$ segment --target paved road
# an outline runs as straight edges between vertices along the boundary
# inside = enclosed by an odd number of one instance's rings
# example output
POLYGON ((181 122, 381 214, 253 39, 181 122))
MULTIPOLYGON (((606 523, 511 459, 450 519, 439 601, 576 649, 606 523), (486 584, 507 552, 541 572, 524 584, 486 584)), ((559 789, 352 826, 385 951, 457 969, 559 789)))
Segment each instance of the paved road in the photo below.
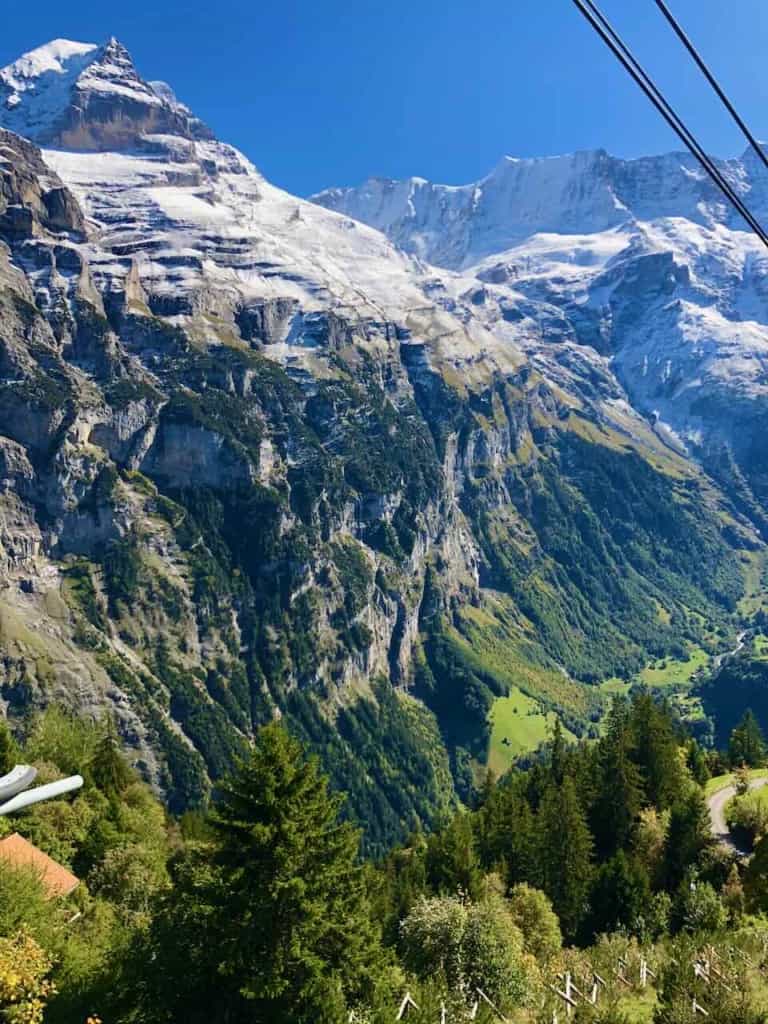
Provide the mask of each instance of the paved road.
MULTIPOLYGON (((725 808, 730 799, 736 795, 735 785, 730 785, 716 792, 707 801, 710 816, 711 828, 714 837, 722 844, 742 856, 748 855, 749 851, 745 849, 735 841, 728 828, 725 818, 725 808)), ((758 789, 768 783, 768 778, 758 778, 750 781, 750 790, 758 789)))

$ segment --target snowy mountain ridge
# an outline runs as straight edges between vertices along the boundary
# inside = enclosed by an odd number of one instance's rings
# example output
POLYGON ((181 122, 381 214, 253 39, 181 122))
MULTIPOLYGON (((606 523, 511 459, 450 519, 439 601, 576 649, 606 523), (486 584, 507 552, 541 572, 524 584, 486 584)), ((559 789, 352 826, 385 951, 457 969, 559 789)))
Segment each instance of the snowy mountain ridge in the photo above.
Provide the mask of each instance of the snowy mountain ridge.
MULTIPOLYGON (((385 338, 393 331, 429 344, 433 361, 480 381, 527 363, 582 401, 588 396, 614 424, 618 400, 624 405, 622 428, 643 437, 649 424, 679 451, 703 455, 710 445, 743 448, 746 439, 730 418, 701 412, 740 402, 768 396, 768 316, 765 311, 768 260, 758 241, 740 224, 691 156, 676 154, 623 161, 599 150, 546 159, 505 158, 480 182, 453 188, 414 178, 401 182, 372 179, 359 188, 328 190, 306 203, 270 185, 238 150, 217 141, 165 84, 144 82, 124 46, 113 38, 102 46, 56 39, 0 71, 0 87, 6 94, 0 125, 47 146, 44 158, 77 198, 89 222, 89 241, 75 245, 99 293, 131 296, 157 314, 184 322, 206 315, 232 322, 249 342, 256 327, 271 356, 301 372, 318 370, 317 317, 339 316, 385 338)), ((51 270, 49 253, 27 247, 26 267, 46 309, 70 301, 79 281, 51 270)), ((722 165, 759 215, 768 208, 768 176, 755 156, 722 165)), ((220 340, 221 324, 205 332, 220 340)))
MULTIPOLYGON (((562 380, 563 368, 588 367, 594 372, 598 352, 631 405, 674 447, 706 459, 706 451, 737 451, 736 459, 762 462, 754 421, 763 422, 768 394, 768 254, 690 156, 678 153, 626 161, 598 151, 544 159, 504 159, 482 181, 461 187, 437 185, 418 177, 401 181, 370 179, 357 188, 327 190, 313 197, 316 202, 383 230, 402 250, 482 284, 474 293, 474 314, 499 336, 514 337, 527 356, 549 379, 562 380)), ((720 166, 759 219, 768 220, 768 173, 751 150, 739 160, 720 161, 720 166)))
MULTIPOLYGON (((119 41, 99 45, 54 41, 0 72, 0 623, 5 628, 0 693, 12 715, 54 699, 97 715, 111 707, 130 755, 176 810, 199 805, 259 724, 283 714, 343 773, 365 779, 354 813, 375 818, 377 842, 392 841, 473 786, 471 763, 487 757, 488 709, 515 680, 498 666, 520 662, 541 716, 558 711, 576 736, 593 732, 602 697, 586 683, 632 673, 723 616, 742 595, 740 553, 761 550, 768 527, 766 260, 755 240, 723 216, 695 170, 675 156, 626 167, 601 153, 549 161, 504 161, 480 184, 452 190, 420 180, 375 187, 375 201, 339 192, 334 210, 290 195, 268 182, 241 152, 215 138, 165 84, 145 81, 119 41), (487 663, 464 661, 466 650, 486 651, 487 663)), ((757 194, 763 185, 744 164, 743 179, 757 194)))
MULTIPOLYGON (((314 201, 377 227, 404 249, 436 265, 457 269, 468 268, 491 254, 509 249, 535 233, 579 234, 606 231, 624 224, 677 216, 711 227, 718 223, 742 227, 734 213, 693 157, 683 152, 623 161, 599 149, 555 157, 524 159, 507 156, 484 178, 464 186, 440 185, 415 176, 401 181, 373 177, 357 187, 328 189, 310 198, 314 201)), ((742 159, 718 162, 736 190, 748 197, 760 215, 768 214, 768 177, 764 168, 749 151, 742 159)))
POLYGON ((58 39, 31 51, 0 71, 0 125, 35 142, 79 149, 124 149, 136 144, 143 131, 165 131, 187 137, 210 138, 210 132, 179 103, 164 83, 149 84, 140 77, 127 50, 114 37, 102 45, 58 39))

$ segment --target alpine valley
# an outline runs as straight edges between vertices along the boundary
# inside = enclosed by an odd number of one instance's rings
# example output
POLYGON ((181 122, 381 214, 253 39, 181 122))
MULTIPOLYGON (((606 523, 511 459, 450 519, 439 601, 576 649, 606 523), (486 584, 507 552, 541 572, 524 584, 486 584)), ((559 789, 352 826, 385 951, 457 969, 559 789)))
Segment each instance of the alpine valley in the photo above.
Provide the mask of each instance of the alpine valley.
MULTIPOLYGON (((714 664, 761 611, 768 517, 768 253, 730 212, 691 158, 678 154, 625 162, 598 151, 542 161, 505 158, 483 181, 463 187, 377 180, 300 200, 271 185, 241 153, 216 139, 165 83, 143 81, 124 47, 114 39, 101 46, 56 40, 0 70, 0 696, 11 721, 51 701, 94 716, 112 715, 131 760, 177 812, 202 805, 259 725, 279 715, 319 756, 366 831, 368 851, 380 852, 470 797, 489 763, 498 772, 539 745, 558 716, 567 736, 596 735, 609 695, 640 677, 668 686, 665 668, 714 664)), ((720 164, 758 216, 768 220, 768 174, 750 157, 720 164)), ((681 713, 704 716, 687 690, 676 697, 681 713)))

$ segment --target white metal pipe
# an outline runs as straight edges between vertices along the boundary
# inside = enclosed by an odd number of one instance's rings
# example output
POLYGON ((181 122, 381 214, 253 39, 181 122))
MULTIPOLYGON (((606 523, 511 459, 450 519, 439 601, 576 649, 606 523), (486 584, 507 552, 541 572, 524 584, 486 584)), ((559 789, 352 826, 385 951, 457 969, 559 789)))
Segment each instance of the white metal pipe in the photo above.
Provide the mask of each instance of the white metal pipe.
POLYGON ((66 794, 79 789, 83 786, 83 778, 77 775, 67 778, 20 793, 0 806, 0 816, 12 813, 39 802, 66 794))
POLYGON ((16 765, 12 771, 4 776, 0 777, 0 803, 5 802, 23 790, 28 789, 36 779, 37 775, 37 769, 26 765, 16 765))

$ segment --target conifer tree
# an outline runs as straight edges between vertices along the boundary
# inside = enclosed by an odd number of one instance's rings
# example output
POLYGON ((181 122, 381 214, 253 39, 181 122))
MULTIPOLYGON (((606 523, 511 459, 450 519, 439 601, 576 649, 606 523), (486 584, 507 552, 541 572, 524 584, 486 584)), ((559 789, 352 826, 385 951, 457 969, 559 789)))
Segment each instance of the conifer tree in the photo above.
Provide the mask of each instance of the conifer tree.
POLYGON ((268 1024, 282 1020, 294 1024, 340 1024, 355 1005, 374 1003, 389 967, 380 943, 380 930, 366 890, 366 872, 357 859, 359 832, 339 818, 341 798, 331 793, 316 760, 306 758, 299 743, 278 723, 261 729, 251 754, 222 786, 212 821, 214 839, 174 867, 175 888, 158 914, 145 958, 147 978, 137 984, 143 1008, 141 1020, 191 1023, 268 1024))
POLYGON ((708 763, 707 755, 703 748, 695 739, 691 739, 688 743, 686 751, 686 759, 688 767, 694 780, 700 785, 704 786, 711 776, 708 763))
POLYGON ((121 752, 117 735, 114 726, 110 723, 96 746, 93 756, 90 762, 90 774, 97 787, 109 797, 116 797, 125 791, 133 779, 132 773, 121 752))
POLYGON ((337 1019, 341 1008, 371 994, 376 985, 381 951, 365 888, 363 872, 357 861, 359 834, 355 827, 339 821, 341 798, 330 794, 316 759, 306 760, 299 744, 277 723, 263 728, 251 755, 223 787, 213 824, 221 842, 215 859, 224 880, 224 918, 219 973, 235 986, 249 1008, 248 1020, 288 1020, 316 1024, 337 1019))
POLYGON ((554 781, 557 785, 561 785, 566 773, 568 753, 560 719, 556 717, 549 754, 549 766, 554 781))
POLYGON ((760 767, 766 759, 766 746, 764 736, 757 720, 751 709, 747 709, 741 721, 731 733, 729 745, 729 756, 732 766, 746 765, 753 768, 760 767))
POLYGON ((487 870, 499 869, 511 885, 521 882, 534 882, 538 876, 536 865, 536 843, 533 815, 530 806, 519 785, 512 783, 498 786, 480 811, 477 831, 478 849, 483 867, 487 870))
POLYGON ((541 887, 549 897, 560 920, 564 936, 569 940, 574 939, 587 915, 589 908, 588 901, 593 872, 592 867, 593 842, 572 779, 564 778, 562 786, 551 786, 545 793, 538 813, 537 830, 541 876, 541 887))
POLYGON ((613 932, 622 927, 630 931, 636 931, 651 902, 651 893, 648 875, 643 867, 620 850, 615 856, 600 868, 592 896, 592 929, 595 934, 613 932))
POLYGON ((426 874, 426 841, 419 832, 411 837, 404 848, 392 851, 378 870, 372 866, 370 870, 378 875, 379 883, 373 887, 374 911, 376 918, 382 922, 383 939, 386 944, 393 945, 397 940, 400 923, 412 908, 418 897, 424 895, 428 890, 426 874))
POLYGON ((460 891, 473 898, 480 894, 482 883, 482 874, 474 836, 472 817, 466 813, 457 813, 445 827, 430 837, 427 847, 426 862, 427 881, 434 891, 447 894, 454 894, 460 891))
POLYGON ((617 851, 629 846, 637 819, 643 805, 643 790, 640 770, 631 758, 630 748, 631 738, 626 703, 617 699, 612 706, 609 718, 607 734, 599 745, 599 779, 598 794, 592 811, 593 829, 599 851, 605 857, 610 857, 617 851))
POLYGON ((504 860, 506 867, 506 876, 509 886, 524 882, 538 886, 540 879, 540 871, 538 863, 538 854, 535 819, 529 803, 522 797, 515 800, 508 810, 507 825, 507 841, 504 848, 504 860))
POLYGON ((666 705, 658 706, 649 693, 641 693, 634 698, 630 715, 631 726, 633 733, 633 759, 640 769, 645 789, 646 801, 661 810, 671 807, 681 794, 683 787, 683 772, 671 716, 666 705))
POLYGON ((678 886, 689 869, 697 864, 703 852, 711 841, 709 815, 703 793, 698 789, 691 789, 687 794, 679 799, 672 807, 667 838, 664 871, 667 888, 671 890, 678 886))

